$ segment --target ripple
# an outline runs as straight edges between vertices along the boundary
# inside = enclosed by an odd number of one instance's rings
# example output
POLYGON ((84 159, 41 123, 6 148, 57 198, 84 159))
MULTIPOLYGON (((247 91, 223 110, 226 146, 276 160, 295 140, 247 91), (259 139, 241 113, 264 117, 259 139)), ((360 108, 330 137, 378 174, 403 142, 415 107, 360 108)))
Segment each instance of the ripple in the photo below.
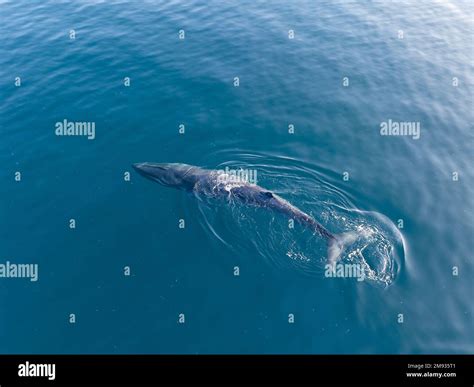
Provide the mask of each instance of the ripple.
MULTIPOLYGON (((359 264, 366 282, 387 286, 393 283, 402 267, 405 254, 403 236, 390 219, 378 212, 357 210, 350 195, 342 189, 331 183, 331 174, 317 166, 291 158, 232 150, 215 152, 206 156, 207 168, 220 169, 249 169, 257 171, 258 185, 271 190, 313 217, 332 233, 357 232, 357 238, 344 252, 339 263, 348 265, 359 264), (216 163, 224 158, 228 161, 216 163)), ((327 242, 318 235, 314 235, 312 231, 295 223, 293 228, 289 228, 289 219, 281 215, 225 199, 217 202, 205 197, 198 197, 201 225, 211 238, 242 256, 246 252, 255 251, 270 265, 280 270, 294 270, 306 276, 324 278, 327 261, 327 242)))

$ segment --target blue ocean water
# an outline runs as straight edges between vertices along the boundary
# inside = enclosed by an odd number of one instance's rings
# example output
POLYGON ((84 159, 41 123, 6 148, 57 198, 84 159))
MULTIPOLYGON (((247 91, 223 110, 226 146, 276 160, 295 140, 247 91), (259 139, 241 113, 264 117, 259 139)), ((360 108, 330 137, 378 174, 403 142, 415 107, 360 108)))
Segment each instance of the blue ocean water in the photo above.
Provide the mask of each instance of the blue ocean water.
POLYGON ((39 279, 0 278, 0 353, 470 353, 474 352, 473 307, 473 85, 473 3, 468 1, 100 1, 1 1, 0 6, 0 214, 0 263, 38 263, 39 279), (310 214, 335 234, 357 228, 369 232, 367 253, 356 262, 367 262, 367 280, 324 277, 325 242, 300 227, 290 230, 285 218, 260 209, 201 201, 191 195, 151 183, 134 172, 131 164, 144 161, 188 163, 211 169, 244 168, 256 170, 261 184, 310 214), (95 138, 55 136, 55 124, 64 120, 95 123, 95 138), (381 136, 381 124, 390 121, 420 123, 420 136, 381 136), (179 219, 185 219, 185 229, 178 228, 179 219), (76 220, 76 229, 70 229, 70 219, 76 220))

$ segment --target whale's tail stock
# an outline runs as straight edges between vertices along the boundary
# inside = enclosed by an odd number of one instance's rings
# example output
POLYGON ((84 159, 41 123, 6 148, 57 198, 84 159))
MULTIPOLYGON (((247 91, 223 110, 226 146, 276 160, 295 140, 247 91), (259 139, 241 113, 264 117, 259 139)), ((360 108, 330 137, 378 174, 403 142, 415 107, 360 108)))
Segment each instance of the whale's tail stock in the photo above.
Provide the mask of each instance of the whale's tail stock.
POLYGON ((354 231, 350 231, 345 233, 337 234, 333 234, 331 238, 328 239, 328 243, 327 258, 329 264, 333 264, 340 260, 342 255, 349 245, 350 245, 356 241, 358 237, 358 233, 354 231))
POLYGON ((338 234, 333 234, 327 230, 315 220, 311 217, 307 216, 304 219, 316 232, 327 239, 327 260, 329 264, 333 264, 340 260, 342 255, 346 249, 358 239, 359 233, 355 231, 351 231, 338 234))

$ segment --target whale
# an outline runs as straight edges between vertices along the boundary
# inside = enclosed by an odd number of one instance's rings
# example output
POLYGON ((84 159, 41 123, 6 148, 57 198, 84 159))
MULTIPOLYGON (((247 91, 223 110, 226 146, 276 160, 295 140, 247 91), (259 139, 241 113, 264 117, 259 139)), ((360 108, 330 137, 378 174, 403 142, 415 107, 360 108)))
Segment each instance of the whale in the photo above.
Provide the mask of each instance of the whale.
POLYGON ((357 240, 357 233, 351 231, 334 235, 324 227, 315 219, 273 192, 248 181, 235 179, 230 176, 225 171, 204 169, 200 167, 181 163, 165 163, 143 162, 132 164, 133 168, 142 176, 163 186, 191 192, 199 196, 203 195, 212 198, 226 198, 232 201, 237 201, 246 205, 264 208, 282 214, 304 226, 327 241, 327 260, 329 264, 335 264, 349 245, 357 240))

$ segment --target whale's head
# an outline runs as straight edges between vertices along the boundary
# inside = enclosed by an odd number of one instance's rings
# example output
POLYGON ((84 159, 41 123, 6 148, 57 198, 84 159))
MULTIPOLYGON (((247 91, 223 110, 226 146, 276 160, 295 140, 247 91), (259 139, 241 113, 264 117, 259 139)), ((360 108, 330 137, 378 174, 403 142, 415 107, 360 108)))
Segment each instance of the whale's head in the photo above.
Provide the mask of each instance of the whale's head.
POLYGON ((145 162, 143 163, 137 163, 133 164, 134 169, 143 176, 149 179, 168 187, 183 189, 192 189, 197 180, 196 171, 198 168, 190 165, 178 163, 157 163, 145 162))

